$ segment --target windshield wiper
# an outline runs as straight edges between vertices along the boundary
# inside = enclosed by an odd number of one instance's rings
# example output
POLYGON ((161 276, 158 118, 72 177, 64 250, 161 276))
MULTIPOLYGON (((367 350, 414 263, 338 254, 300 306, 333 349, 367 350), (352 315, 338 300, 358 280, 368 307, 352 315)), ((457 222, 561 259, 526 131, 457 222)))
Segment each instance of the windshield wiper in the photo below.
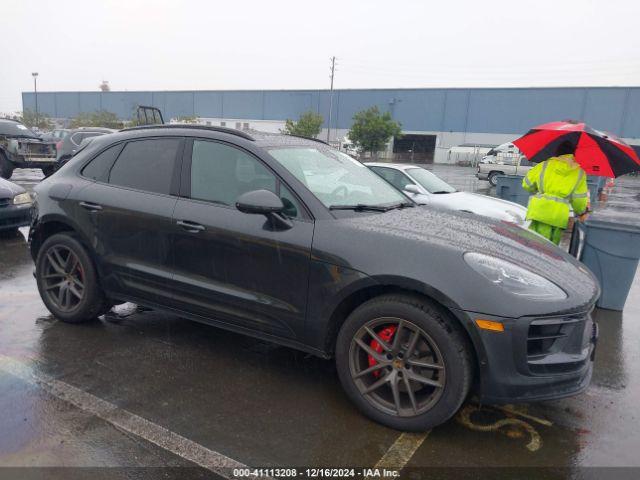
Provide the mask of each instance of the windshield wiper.
POLYGON ((455 193, 455 191, 451 192, 453 191, 445 191, 444 190, 440 191, 430 192, 433 194, 444 194, 455 193))
POLYGON ((386 207, 377 205, 356 204, 352 205, 332 205, 328 208, 331 210, 344 210, 365 211, 372 211, 383 212, 387 211, 390 207, 386 207))
POLYGON ((386 207, 386 210, 399 209, 406 208, 415 207, 415 204, 411 202, 402 202, 397 204, 396 204, 386 207))

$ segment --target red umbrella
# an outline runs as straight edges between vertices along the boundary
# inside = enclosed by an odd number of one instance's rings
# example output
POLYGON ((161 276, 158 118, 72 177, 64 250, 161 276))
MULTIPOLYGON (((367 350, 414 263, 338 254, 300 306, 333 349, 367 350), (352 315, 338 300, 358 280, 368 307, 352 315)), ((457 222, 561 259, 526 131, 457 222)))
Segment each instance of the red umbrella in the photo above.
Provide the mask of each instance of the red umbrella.
POLYGON ((556 148, 563 142, 569 142, 575 149, 575 159, 585 171, 589 175, 609 177, 617 177, 635 171, 640 171, 640 160, 634 149, 616 136, 596 130, 581 122, 571 121, 562 121, 544 124, 533 128, 526 134, 513 142, 527 158, 530 162, 541 162, 555 155, 556 148))

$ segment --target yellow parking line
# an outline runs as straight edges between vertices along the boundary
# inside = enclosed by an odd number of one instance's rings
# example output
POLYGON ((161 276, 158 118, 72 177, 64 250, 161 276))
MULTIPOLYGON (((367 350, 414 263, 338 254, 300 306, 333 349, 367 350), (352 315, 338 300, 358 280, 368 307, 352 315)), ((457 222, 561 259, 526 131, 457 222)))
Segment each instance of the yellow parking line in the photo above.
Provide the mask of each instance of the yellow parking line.
POLYGON ((409 461, 428 436, 431 430, 423 433, 402 433, 389 448, 383 456, 377 463, 374 468, 387 468, 401 470, 409 461))

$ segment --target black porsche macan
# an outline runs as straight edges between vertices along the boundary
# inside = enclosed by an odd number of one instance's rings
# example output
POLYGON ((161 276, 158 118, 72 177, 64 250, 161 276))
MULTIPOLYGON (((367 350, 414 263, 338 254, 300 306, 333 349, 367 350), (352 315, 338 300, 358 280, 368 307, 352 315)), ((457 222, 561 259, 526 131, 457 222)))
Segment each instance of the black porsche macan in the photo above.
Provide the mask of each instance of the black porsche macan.
POLYGON ((62 321, 80 322, 98 317, 117 303, 128 301, 335 359, 342 386, 361 411, 378 422, 403 430, 423 430, 451 418, 471 391, 485 402, 533 401, 575 394, 589 385, 597 328, 589 316, 600 289, 590 272, 546 240, 513 224, 414 204, 359 162, 321 142, 291 136, 242 132, 219 127, 173 126, 138 127, 96 138, 36 190, 35 213, 29 237, 39 291, 47 308, 62 321))

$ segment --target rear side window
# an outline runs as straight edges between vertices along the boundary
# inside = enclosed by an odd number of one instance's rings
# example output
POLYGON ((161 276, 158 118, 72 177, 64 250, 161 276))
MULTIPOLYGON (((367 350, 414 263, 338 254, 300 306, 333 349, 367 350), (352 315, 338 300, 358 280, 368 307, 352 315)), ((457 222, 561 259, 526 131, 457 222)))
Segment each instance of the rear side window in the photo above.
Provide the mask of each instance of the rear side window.
POLYGON ((101 181, 106 181, 109 170, 117 157, 122 145, 118 144, 111 147, 101 153, 92 160, 82 169, 82 175, 90 179, 101 181))
POLYGON ((176 138, 158 138, 130 142, 126 144, 110 172, 109 179, 110 184, 156 193, 169 194, 178 151, 181 140, 176 138))

